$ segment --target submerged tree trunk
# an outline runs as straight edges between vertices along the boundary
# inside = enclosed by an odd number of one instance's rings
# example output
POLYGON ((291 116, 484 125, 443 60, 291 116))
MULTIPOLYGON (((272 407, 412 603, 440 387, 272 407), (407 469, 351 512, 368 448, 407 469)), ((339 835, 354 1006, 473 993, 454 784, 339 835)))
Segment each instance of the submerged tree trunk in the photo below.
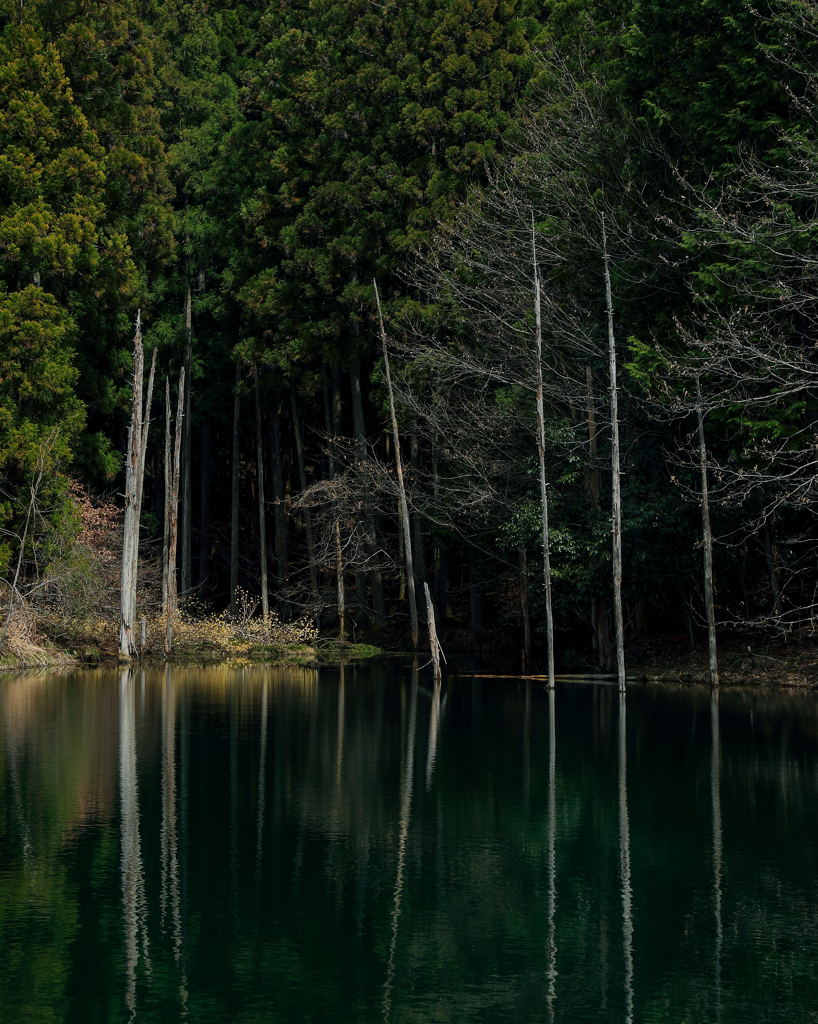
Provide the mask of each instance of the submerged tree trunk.
POLYGON ((431 655, 433 663, 435 684, 441 681, 440 655, 441 651, 439 642, 437 637, 434 607, 429 589, 428 584, 424 582, 424 590, 426 599, 429 636, 431 655))
POLYGON ((418 625, 411 532, 404 480, 399 434, 391 378, 386 337, 376 280, 373 280, 378 311, 384 358, 392 425, 400 500, 401 521, 402 525, 410 617, 410 624, 413 648, 418 650, 418 625))
POLYGON ((280 419, 280 403, 275 403, 269 424, 270 442, 271 475, 273 487, 277 588, 278 594, 277 599, 279 614, 285 621, 289 614, 288 604, 284 596, 288 572, 287 527, 283 476, 280 419))
POLYGON ((180 375, 176 425, 174 443, 169 518, 170 522, 167 571, 168 579, 168 600, 166 614, 165 657, 170 658, 172 651, 172 641, 173 617, 177 609, 177 568, 176 564, 179 496, 181 469, 180 465, 182 432, 185 404, 185 371, 183 366, 180 375))
MULTIPOLYGON (((293 419, 293 428, 296 445, 296 454, 298 466, 299 478, 302 494, 307 488, 306 473, 297 396, 295 382, 292 381, 290 391, 291 404, 293 419)), ((318 594, 317 569, 315 557, 311 510, 304 508, 304 518, 310 578, 310 589, 315 598, 318 594)))
POLYGON ((266 534, 264 489, 264 475, 261 410, 258 381, 256 376, 255 385, 256 430, 257 454, 258 489, 259 519, 260 557, 262 611, 264 623, 267 624, 269 617, 266 534))
POLYGON ((701 503, 704 550, 704 580, 705 602, 708 626, 709 667, 711 686, 715 687, 719 686, 713 583, 712 536, 710 520, 707 472, 707 456, 704 427, 704 419, 701 398, 700 382, 697 376, 696 385, 697 409, 702 499, 701 503))
POLYGON ((537 390, 536 406, 537 414, 537 439, 541 500, 544 586, 546 599, 546 626, 547 632, 548 686, 553 689, 554 683, 553 614, 552 607, 547 488, 545 465, 545 436, 542 365, 542 335, 540 281, 536 253, 533 213, 532 214, 532 238, 535 302, 535 347, 537 390))
POLYGON ((237 609, 237 595, 239 572, 239 498, 240 476, 240 420, 241 398, 240 386, 241 380, 241 366, 237 361, 235 377, 232 447, 231 497, 231 543, 230 566, 230 608, 231 614, 235 614, 237 609))
POLYGON ((612 453, 612 525, 614 618, 615 622, 618 684, 620 692, 625 691, 624 630, 621 594, 622 576, 621 498, 620 489, 620 454, 616 357, 609 259, 603 216, 602 224, 605 290, 608 332, 612 453))

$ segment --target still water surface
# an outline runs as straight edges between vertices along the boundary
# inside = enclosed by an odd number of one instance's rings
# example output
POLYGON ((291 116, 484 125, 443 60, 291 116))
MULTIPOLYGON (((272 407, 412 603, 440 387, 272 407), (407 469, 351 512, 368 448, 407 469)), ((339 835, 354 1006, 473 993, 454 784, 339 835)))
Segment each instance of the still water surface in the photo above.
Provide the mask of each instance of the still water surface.
POLYGON ((427 676, 407 668, 261 669, 82 673, 0 680, 0 1022, 248 1022, 811 1021, 818 1018, 818 704, 812 694, 725 693, 633 687, 624 700, 608 685, 566 684, 553 694, 526 682, 450 677, 436 690, 427 676))

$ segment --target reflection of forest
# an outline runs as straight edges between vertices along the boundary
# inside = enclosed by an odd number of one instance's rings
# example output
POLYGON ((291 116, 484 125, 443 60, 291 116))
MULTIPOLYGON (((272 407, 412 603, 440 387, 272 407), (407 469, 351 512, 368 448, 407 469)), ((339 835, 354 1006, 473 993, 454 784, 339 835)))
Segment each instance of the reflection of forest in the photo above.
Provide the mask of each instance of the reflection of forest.
POLYGON ((567 1019, 580 1010, 595 1020, 748 1020, 768 1001, 772 974, 782 1015, 818 1004, 816 906, 818 835, 811 816, 818 792, 818 705, 800 695, 633 690, 625 700, 604 687, 565 687, 557 692, 460 678, 436 688, 422 672, 346 666, 343 670, 261 668, 104 673, 10 680, 0 683, 2 730, 0 921, 0 1020, 114 1020, 179 1018, 261 1020, 272 1004, 279 1019, 374 1020, 567 1019))

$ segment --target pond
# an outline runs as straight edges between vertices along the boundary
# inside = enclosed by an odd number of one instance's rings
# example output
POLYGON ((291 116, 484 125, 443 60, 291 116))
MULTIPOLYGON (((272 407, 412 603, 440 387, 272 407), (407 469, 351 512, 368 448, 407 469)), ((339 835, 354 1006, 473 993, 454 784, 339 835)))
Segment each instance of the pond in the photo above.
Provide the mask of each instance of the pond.
POLYGON ((26 1022, 200 1021, 205 1022, 818 1021, 818 702, 813 694, 632 687, 624 698, 601 681, 558 684, 556 694, 521 680, 449 676, 437 689, 426 672, 395 664, 341 668, 227 668, 83 672, 0 681, 0 1021, 26 1022))

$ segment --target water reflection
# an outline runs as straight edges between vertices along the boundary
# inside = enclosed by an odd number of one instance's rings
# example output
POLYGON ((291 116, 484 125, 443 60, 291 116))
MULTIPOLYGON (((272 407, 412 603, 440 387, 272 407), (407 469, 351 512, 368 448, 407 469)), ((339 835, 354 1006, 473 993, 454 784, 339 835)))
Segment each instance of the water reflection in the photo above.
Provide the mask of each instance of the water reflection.
POLYGON ((134 1019, 136 1012, 136 989, 140 939, 145 969, 150 973, 150 965, 147 926, 147 904, 145 891, 140 832, 137 773, 135 718, 133 673, 126 669, 121 672, 119 701, 120 711, 120 756, 119 765, 120 787, 120 848, 121 880, 126 952, 126 1003, 134 1019))
POLYGON ((618 750, 619 772, 619 830, 621 891, 623 922, 623 953, 625 968, 625 1017, 627 1024, 633 1022, 633 1007, 634 1001, 633 978, 634 971, 633 956, 633 931, 630 840, 630 832, 627 793, 627 712, 626 693, 619 692, 618 750))
POLYGON ((816 913, 818 846, 818 705, 812 695, 631 688, 625 698, 602 686, 568 686, 549 692, 530 682, 447 679, 439 688, 415 665, 393 673, 383 667, 331 670, 266 669, 79 674, 0 682, 0 957, 0 1019, 18 1021, 233 1020, 390 1021, 721 1021, 810 1019, 818 1002, 816 913))

